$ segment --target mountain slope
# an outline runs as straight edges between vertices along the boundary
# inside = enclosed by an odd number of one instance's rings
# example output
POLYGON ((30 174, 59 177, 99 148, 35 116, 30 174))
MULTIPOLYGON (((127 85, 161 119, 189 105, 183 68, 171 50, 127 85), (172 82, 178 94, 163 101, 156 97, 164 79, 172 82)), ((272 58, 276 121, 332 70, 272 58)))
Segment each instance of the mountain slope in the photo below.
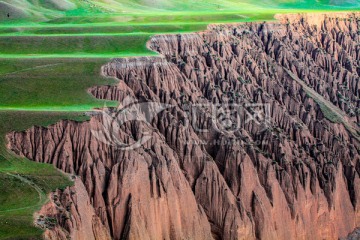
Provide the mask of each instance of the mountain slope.
POLYGON ((250 0, 239 1, 233 0, 222 0, 218 1, 212 0, 202 0, 198 1, 190 0, 183 1, 167 0, 133 0, 131 1, 119 0, 30 0, 2 0, 0 3, 0 20, 6 19, 9 12, 11 19, 20 19, 25 18, 38 20, 47 19, 51 19, 59 16, 70 15, 78 16, 99 13, 111 13, 115 14, 122 13, 148 13, 180 11, 187 11, 194 12, 199 11, 203 12, 212 11, 234 11, 245 12, 257 11, 262 8, 264 12, 270 9, 303 9, 307 10, 316 9, 329 10, 338 9, 351 9, 360 7, 360 0, 354 0, 341 1, 337 0, 299 0, 301 1, 265 0, 260 1, 250 0))

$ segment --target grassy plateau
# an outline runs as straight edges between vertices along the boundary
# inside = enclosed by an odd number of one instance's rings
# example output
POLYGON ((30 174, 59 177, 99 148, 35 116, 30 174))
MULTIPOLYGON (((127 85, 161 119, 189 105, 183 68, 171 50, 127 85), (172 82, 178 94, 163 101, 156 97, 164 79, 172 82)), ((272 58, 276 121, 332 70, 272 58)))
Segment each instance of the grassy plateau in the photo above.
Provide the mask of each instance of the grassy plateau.
POLYGON ((47 194, 57 188, 63 188, 72 184, 68 177, 58 171, 52 166, 33 162, 15 155, 6 148, 5 136, 8 132, 25 130, 34 125, 47 126, 63 119, 82 121, 88 120, 83 113, 104 106, 116 106, 115 102, 104 101, 96 99, 86 92, 91 86, 115 84, 116 80, 104 78, 100 74, 100 67, 114 57, 127 57, 157 55, 145 47, 150 37, 157 34, 192 32, 206 30, 207 24, 272 20, 275 13, 335 11, 359 10, 360 0, 337 1, 315 0, 290 1, 278 0, 257 1, 253 0, 185 0, 181 1, 167 0, 0 0, 0 217, 0 239, 40 239, 43 231, 33 226, 33 215, 47 200, 47 194))

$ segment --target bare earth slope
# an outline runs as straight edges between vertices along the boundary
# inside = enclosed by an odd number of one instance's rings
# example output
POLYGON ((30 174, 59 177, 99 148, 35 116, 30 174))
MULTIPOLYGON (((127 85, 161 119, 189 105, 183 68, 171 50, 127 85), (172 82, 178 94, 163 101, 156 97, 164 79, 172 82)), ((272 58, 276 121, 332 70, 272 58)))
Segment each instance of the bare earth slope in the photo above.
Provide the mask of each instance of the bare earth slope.
MULTIPOLYGON (((47 228, 45 235, 48 239, 65 239, 69 236, 75 239, 334 239, 346 236, 360 225, 360 144, 359 140, 360 104, 359 76, 360 72, 360 15, 353 14, 279 16, 279 23, 251 23, 236 25, 210 26, 208 31, 194 34, 154 36, 149 43, 150 48, 160 53, 162 57, 115 59, 102 68, 104 75, 119 78, 119 84, 114 87, 95 87, 89 90, 95 97, 117 100, 124 105, 128 98, 142 102, 164 103, 173 106, 157 114, 150 124, 140 121, 128 121, 119 127, 113 127, 112 132, 120 142, 135 143, 147 133, 152 137, 135 150, 125 150, 98 140, 90 130, 102 130, 108 123, 107 118, 95 113, 90 121, 82 123, 63 121, 47 128, 34 127, 24 132, 8 133, 8 147, 16 153, 38 162, 50 163, 67 172, 79 176, 74 187, 51 194, 53 201, 43 207, 40 214, 57 218, 58 225, 47 228), (270 118, 266 123, 253 120, 243 113, 239 128, 232 131, 221 131, 213 126, 212 115, 206 108, 210 103, 215 104, 244 106, 241 111, 254 112, 258 106, 268 106, 270 118), (202 105, 195 118, 188 118, 189 106, 202 105), (197 131, 198 126, 209 131, 197 131)), ((138 109, 139 116, 144 112, 138 109)))

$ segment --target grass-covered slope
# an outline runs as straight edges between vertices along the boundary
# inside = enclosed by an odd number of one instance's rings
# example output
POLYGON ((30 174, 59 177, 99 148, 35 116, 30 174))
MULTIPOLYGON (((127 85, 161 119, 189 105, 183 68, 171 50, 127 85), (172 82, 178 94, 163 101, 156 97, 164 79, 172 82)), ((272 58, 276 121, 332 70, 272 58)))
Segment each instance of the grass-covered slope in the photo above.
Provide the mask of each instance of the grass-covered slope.
POLYGON ((91 14, 133 14, 137 13, 146 14, 154 14, 174 12, 206 12, 233 11, 250 13, 269 10, 288 9, 308 9, 333 10, 359 8, 360 4, 359 0, 300 0, 261 0, 259 1, 251 0, 187 0, 182 1, 172 0, 85 0, 3 0, 0 3, 0 20, 29 19, 40 21, 48 20, 62 16, 85 16, 91 14), (9 18, 7 14, 11 14, 9 18))
POLYGON ((0 110, 54 111, 88 111, 96 107, 102 107, 106 104, 108 106, 116 106, 115 102, 106 102, 96 99, 86 92, 87 89, 95 85, 106 84, 111 84, 116 81, 104 78, 100 76, 100 68, 107 60, 95 59, 84 59, 80 61, 76 59, 2 59, 0 63, 0 110))

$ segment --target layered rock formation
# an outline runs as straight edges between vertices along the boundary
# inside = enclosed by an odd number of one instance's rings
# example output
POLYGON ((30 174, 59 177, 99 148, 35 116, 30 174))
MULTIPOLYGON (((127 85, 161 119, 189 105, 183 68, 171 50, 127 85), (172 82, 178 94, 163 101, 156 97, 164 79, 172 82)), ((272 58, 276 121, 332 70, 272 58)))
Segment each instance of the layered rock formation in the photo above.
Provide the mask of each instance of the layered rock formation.
POLYGON ((359 81, 360 67, 360 14, 346 14, 310 15, 293 15, 279 16, 279 22, 212 26, 206 32, 190 34, 154 36, 148 44, 150 48, 160 53, 160 57, 116 59, 101 68, 104 75, 119 79, 119 85, 96 87, 89 90, 96 98, 116 100, 122 104, 122 110, 106 109, 104 114, 94 113, 90 121, 82 123, 63 121, 47 128, 34 127, 24 132, 8 133, 9 148, 18 154, 39 162, 51 163, 61 170, 79 176, 75 186, 55 193, 59 200, 44 206, 42 212, 56 218, 58 224, 46 233, 47 238, 60 239, 70 236, 76 239, 334 239, 346 236, 360 225, 360 140, 359 135, 360 99, 359 81), (148 102, 161 104, 137 106, 148 102))

